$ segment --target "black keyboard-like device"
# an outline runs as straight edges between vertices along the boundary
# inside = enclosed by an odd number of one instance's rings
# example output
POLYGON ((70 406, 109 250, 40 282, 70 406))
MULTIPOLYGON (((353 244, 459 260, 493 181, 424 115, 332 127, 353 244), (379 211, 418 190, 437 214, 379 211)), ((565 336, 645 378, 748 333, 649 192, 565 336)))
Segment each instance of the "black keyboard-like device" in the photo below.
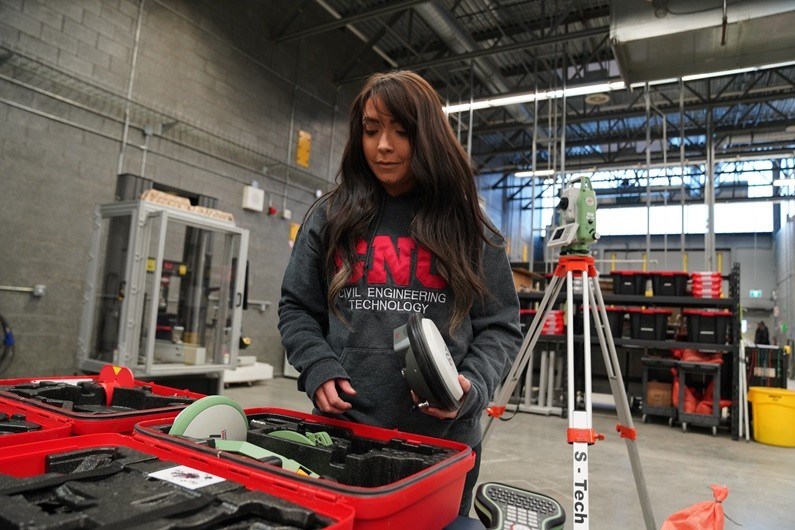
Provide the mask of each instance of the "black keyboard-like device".
POLYGON ((545 495, 498 483, 483 483, 477 487, 474 503, 475 510, 482 523, 490 530, 557 530, 562 529, 565 521, 565 513, 561 505, 554 499, 545 495))

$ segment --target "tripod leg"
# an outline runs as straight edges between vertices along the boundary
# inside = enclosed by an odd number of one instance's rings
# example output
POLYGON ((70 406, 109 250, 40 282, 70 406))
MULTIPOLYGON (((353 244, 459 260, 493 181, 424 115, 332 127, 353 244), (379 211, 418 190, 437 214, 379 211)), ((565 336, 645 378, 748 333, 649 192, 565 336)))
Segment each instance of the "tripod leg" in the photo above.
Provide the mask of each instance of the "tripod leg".
POLYGON ((484 447, 492 431, 494 419, 502 414, 525 367, 531 358, 549 310, 555 304, 563 283, 563 277, 553 276, 520 348, 516 358, 498 394, 493 406, 489 407, 489 416, 481 443, 484 447))
POLYGON ((656 529, 650 500, 635 439, 635 430, 618 360, 614 342, 607 317, 603 298, 597 275, 592 278, 591 303, 595 327, 604 358, 606 368, 620 424, 618 428, 626 442, 641 507, 647 530, 652 530, 656 529))
POLYGON ((544 405, 552 408, 554 399, 554 388, 555 366, 555 355, 554 350, 549 350, 545 351, 546 358, 548 359, 547 368, 547 382, 546 387, 547 391, 544 405))
POLYGON ((540 367, 539 376, 538 405, 546 405, 545 400, 548 382, 547 374, 548 366, 548 355, 546 351, 541 351, 540 367))
POLYGON ((569 422, 568 440, 572 447, 572 487, 573 509, 573 527, 577 530, 589 530, 589 445, 593 444, 591 380, 590 345, 590 325, 588 315, 588 292, 587 273, 582 271, 583 301, 585 310, 583 314, 584 336, 584 367, 585 387, 584 400, 585 410, 576 410, 576 400, 574 378, 574 362, 573 317, 574 309, 572 284, 573 280, 572 271, 567 271, 567 308, 568 312, 567 347, 568 377, 568 400, 569 422))

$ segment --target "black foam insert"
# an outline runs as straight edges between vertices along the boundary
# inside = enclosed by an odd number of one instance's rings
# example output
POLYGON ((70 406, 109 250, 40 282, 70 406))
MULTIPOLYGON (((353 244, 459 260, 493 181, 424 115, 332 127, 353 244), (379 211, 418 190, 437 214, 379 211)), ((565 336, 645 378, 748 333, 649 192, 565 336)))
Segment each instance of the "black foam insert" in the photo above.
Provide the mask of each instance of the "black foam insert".
POLYGON ((41 430, 42 426, 36 423, 27 421, 25 414, 15 413, 10 416, 8 414, 0 412, 0 436, 10 434, 16 434, 41 430))
POLYGON ((133 388, 127 387, 118 387, 114 389, 112 400, 112 406, 123 407, 138 410, 144 410, 168 407, 190 405, 194 400, 194 398, 183 396, 162 395, 152 392, 152 387, 147 386, 133 388))
POLYGON ((0 391, 9 392, 21 397, 40 401, 45 404, 73 411, 75 405, 104 405, 106 400, 104 387, 92 382, 80 382, 76 385, 52 381, 41 381, 33 383, 27 383, 11 386, 0 386, 0 391))
POLYGON ((398 438, 385 441, 375 440, 356 435, 351 429, 329 426, 277 414, 249 414, 249 429, 246 441, 296 461, 326 479, 347 485, 365 487, 377 487, 393 483, 449 458, 455 454, 455 450, 424 444, 411 443, 398 438), (268 435, 275 430, 290 430, 302 434, 324 431, 330 435, 332 442, 330 446, 317 445, 313 446, 268 435))
POLYGON ((44 404, 68 411, 101 415, 188 405, 193 402, 193 398, 182 396, 160 395, 153 392, 151 386, 121 387, 114 387, 110 406, 106 402, 106 391, 102 385, 91 381, 82 381, 75 385, 53 381, 43 381, 10 386, 0 386, 0 392, 6 392, 25 398, 36 400, 44 404))
POLYGON ((260 492, 250 490, 237 483, 228 480, 193 490, 168 482, 147 477, 149 473, 177 465, 123 446, 80 450, 50 455, 46 459, 44 474, 26 478, 18 478, 0 474, 0 528, 12 530, 34 528, 45 530, 80 528, 145 528, 149 530, 186 529, 232 529, 313 530, 326 527, 334 522, 309 508, 260 492))

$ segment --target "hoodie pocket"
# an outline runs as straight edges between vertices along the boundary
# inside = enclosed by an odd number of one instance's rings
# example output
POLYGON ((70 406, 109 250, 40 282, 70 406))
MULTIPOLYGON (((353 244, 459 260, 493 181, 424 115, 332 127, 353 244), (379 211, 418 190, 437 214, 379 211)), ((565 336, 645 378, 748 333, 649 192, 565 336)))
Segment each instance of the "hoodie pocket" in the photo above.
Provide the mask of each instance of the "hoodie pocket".
POLYGON ((379 349, 345 348, 342 353, 340 361, 342 365, 351 379, 351 384, 358 394, 347 399, 360 411, 384 418, 395 412, 398 407, 403 408, 406 402, 411 402, 408 386, 402 377, 400 362, 392 349, 379 349))

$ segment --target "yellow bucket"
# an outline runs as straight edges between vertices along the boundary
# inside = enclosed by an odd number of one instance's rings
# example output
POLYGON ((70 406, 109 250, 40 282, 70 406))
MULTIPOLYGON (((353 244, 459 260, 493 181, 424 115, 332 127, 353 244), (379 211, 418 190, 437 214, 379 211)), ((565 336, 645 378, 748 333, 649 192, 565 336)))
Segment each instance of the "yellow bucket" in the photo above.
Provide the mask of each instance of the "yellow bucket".
POLYGON ((750 387, 748 391, 748 400, 752 403, 753 423, 753 436, 756 441, 764 444, 787 447, 795 447, 795 391, 777 388, 761 387, 750 387))

